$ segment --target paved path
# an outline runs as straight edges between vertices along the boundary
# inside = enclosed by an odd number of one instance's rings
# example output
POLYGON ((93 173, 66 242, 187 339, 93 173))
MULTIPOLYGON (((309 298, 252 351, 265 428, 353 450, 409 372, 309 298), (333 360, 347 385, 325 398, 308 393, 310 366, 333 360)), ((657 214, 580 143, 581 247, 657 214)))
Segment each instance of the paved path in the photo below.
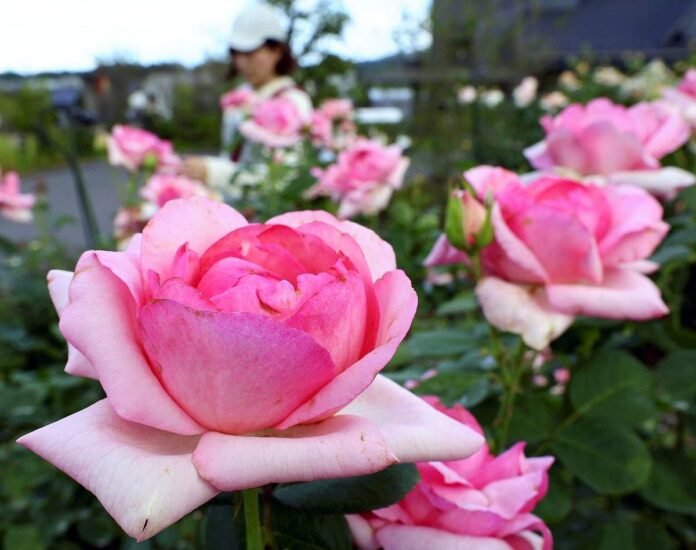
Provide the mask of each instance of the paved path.
MULTIPOLYGON (((57 237, 73 251, 78 252, 86 248, 80 217, 76 192, 71 173, 67 166, 22 176, 22 190, 33 192, 38 184, 45 186, 51 211, 50 215, 53 220, 69 217, 72 221, 61 226, 56 232, 57 237)), ((127 172, 109 165, 104 161, 88 161, 81 164, 87 191, 91 199, 100 230, 106 234, 111 234, 114 214, 119 205, 118 188, 123 186, 127 178, 127 172)), ((36 236, 36 229, 33 223, 18 223, 10 221, 0 215, 0 236, 19 243, 28 241, 36 236)))

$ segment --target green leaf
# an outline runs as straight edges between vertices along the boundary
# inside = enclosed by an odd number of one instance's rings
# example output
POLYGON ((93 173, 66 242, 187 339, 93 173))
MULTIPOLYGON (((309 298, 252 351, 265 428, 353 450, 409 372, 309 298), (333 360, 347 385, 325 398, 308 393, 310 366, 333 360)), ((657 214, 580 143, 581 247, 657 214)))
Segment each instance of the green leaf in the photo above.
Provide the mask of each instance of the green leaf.
POLYGON ((374 474, 347 478, 278 485, 274 491, 274 497, 287 506, 307 511, 328 514, 344 514, 364 512, 394 504, 402 499, 418 482, 420 478, 417 468, 411 464, 396 464, 374 474))
POLYGON ((479 308, 477 300, 472 292, 468 292, 460 294, 451 300, 440 305, 437 310, 437 315, 454 315, 473 312, 479 308))
POLYGON ((680 350, 669 355, 665 360, 660 363, 656 372, 656 381, 659 389, 666 394, 672 402, 684 402, 685 405, 696 400, 696 351, 690 350, 680 350))
POLYGON ((664 526, 652 519, 642 516, 639 521, 634 522, 634 538, 635 550, 673 550, 677 548, 677 543, 669 534, 664 526))
POLYGON ((38 529, 32 525, 17 524, 19 525, 10 525, 5 532, 3 539, 3 546, 5 549, 20 550, 42 550, 47 547, 42 541, 38 529))
POLYGON ((441 373, 419 384, 413 391, 420 395, 438 395, 443 403, 448 406, 458 403, 466 407, 471 407, 483 401, 488 395, 491 389, 489 377, 485 372, 466 371, 462 372, 453 372, 441 373))
POLYGON ((518 398, 510 424, 509 430, 508 441, 525 441, 530 444, 538 443, 548 438, 556 423, 556 414, 548 399, 548 395, 545 391, 523 395, 518 398))
POLYGON ((648 481, 641 491, 641 496, 650 503, 660 508, 673 512, 687 514, 696 514, 696 475, 693 462, 684 456, 674 455, 664 455, 656 458, 648 481))
POLYGON ((557 468, 552 468, 549 478, 549 486, 547 494, 539 503, 534 510, 534 513, 539 516, 547 523, 558 523, 564 519, 570 512, 572 508, 572 489, 570 484, 560 475, 557 468))
POLYGON ((344 515, 326 515, 303 511, 296 508, 289 507, 274 499, 272 504, 272 519, 273 547, 285 550, 353 550, 352 538, 344 515))
POLYGON ((598 354, 585 363, 573 376, 570 385, 571 400, 581 416, 588 416, 602 419, 606 422, 615 425, 638 426, 655 415, 656 411, 651 394, 652 388, 652 378, 650 372, 638 361, 629 355, 619 351, 611 351, 598 354))
POLYGON ((471 348, 474 344, 464 330, 452 329, 441 329, 437 330, 416 333, 407 341, 406 345, 414 358, 431 358, 444 357, 463 353, 471 348))
POLYGON ((80 537, 94 547, 101 548, 107 546, 117 535, 116 526, 111 518, 103 516, 88 518, 79 522, 77 526, 80 537))
POLYGON ((608 423, 600 419, 586 418, 568 426, 556 435, 552 444, 553 451, 571 472, 600 494, 613 495, 625 494, 640 488, 647 481, 651 466, 651 457, 645 445, 632 431, 608 423))
POLYGON ((618 520, 607 522, 604 526, 601 533, 601 537, 598 545, 596 546, 597 550, 634 550, 633 526, 629 518, 625 517, 618 520))
POLYGON ((693 253, 692 249, 685 245, 675 244, 676 245, 663 246, 649 259, 662 265, 676 261, 680 262, 689 260, 693 253))

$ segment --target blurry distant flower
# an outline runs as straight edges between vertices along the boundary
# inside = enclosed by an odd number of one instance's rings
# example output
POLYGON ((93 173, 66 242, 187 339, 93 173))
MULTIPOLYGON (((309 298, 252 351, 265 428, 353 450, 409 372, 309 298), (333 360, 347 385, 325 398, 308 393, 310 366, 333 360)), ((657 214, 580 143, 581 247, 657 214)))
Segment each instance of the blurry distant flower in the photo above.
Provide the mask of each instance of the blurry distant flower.
POLYGON ((512 92, 514 102, 517 107, 524 108, 530 104, 535 100, 538 88, 538 80, 532 76, 526 76, 512 92))
POLYGON ((540 105, 543 110, 547 112, 554 112, 559 110, 567 105, 569 101, 566 95, 559 91, 554 91, 542 96, 540 101, 540 105))
POLYGON ((0 171, 0 214, 9 219, 16 222, 29 222, 32 218, 32 211, 35 201, 35 196, 32 194, 24 194, 20 193, 21 182, 19 176, 14 172, 9 172, 3 176, 0 171))
POLYGON ((665 90, 664 95, 665 100, 674 106, 682 115, 692 127, 696 131, 696 69, 689 69, 677 87, 665 90))
POLYGON ((163 140, 151 132, 130 126, 115 125, 108 140, 108 154, 110 164, 124 166, 129 170, 134 171, 148 163, 152 163, 159 168, 175 166, 180 162, 179 158, 174 154, 171 142, 163 140))
POLYGON ((611 87, 620 85, 627 78, 626 75, 614 67, 610 66, 603 66, 596 69, 593 74, 593 80, 598 84, 611 87))
POLYGON ((625 80, 620 86, 620 90, 623 95, 636 99, 657 99, 661 96, 665 88, 671 86, 676 79, 674 73, 660 60, 654 60, 649 63, 639 72, 635 75, 625 80))
POLYGON ((221 109, 237 109, 251 106, 256 97, 252 89, 243 86, 232 90, 224 94, 220 98, 220 105, 221 109))
POLYGON ((463 105, 471 104, 476 101, 477 97, 477 92, 474 86, 468 85, 461 88, 458 92, 458 102, 463 105))
POLYGON ((368 214, 375 214, 386 207, 394 190, 401 187, 410 160, 403 156, 399 146, 385 146, 375 140, 359 138, 338 156, 336 163, 323 170, 316 167, 312 172, 319 182, 309 190, 309 196, 327 195, 340 202, 338 217, 349 218, 359 213, 368 214))
POLYGON ((181 198, 186 199, 196 196, 204 196, 210 198, 215 198, 210 190, 199 182, 180 175, 164 174, 154 174, 140 190, 140 196, 160 208, 170 200, 181 198))
POLYGON ((493 108, 500 104, 504 99, 504 95, 502 91, 496 88, 484 91, 481 95, 481 101, 486 107, 493 108))
POLYGON ((540 121, 546 132, 546 138, 524 152, 532 165, 539 170, 567 170, 579 178, 599 176, 591 179, 597 183, 623 183, 637 185, 657 194, 669 197, 679 188, 693 184, 696 180, 690 172, 673 167, 661 168, 660 159, 679 148, 688 140, 690 133, 689 127, 678 113, 663 102, 641 102, 629 108, 616 104, 605 98, 597 98, 586 105, 572 104, 554 117, 546 115, 540 121))
POLYGON ((251 118, 243 122, 240 127, 240 133, 249 140, 260 143, 269 147, 287 147, 297 144, 301 139, 301 133, 306 124, 310 122, 303 114, 295 101, 288 97, 283 96, 272 98, 258 103, 254 106, 251 118))
POLYGON ((578 90, 581 86, 581 81, 573 71, 567 70, 561 73, 558 79, 558 82, 560 86, 569 91, 574 91, 578 90))
POLYGON ((354 140, 356 136, 356 127, 353 121, 354 113, 352 101, 345 99, 332 98, 325 101, 312 114, 310 129, 312 140, 315 146, 336 150, 341 150, 354 140))

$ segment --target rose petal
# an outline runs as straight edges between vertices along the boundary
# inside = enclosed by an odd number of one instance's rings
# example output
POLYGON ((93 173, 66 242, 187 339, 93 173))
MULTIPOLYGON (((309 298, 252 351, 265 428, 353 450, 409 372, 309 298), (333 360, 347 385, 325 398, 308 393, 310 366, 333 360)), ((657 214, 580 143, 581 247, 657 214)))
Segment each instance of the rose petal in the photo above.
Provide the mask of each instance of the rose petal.
POLYGON ((467 255, 450 244, 445 234, 441 234, 437 239, 431 250, 422 264, 426 267, 431 267, 464 263, 470 263, 467 255))
POLYGON ((61 332, 89 361, 99 375, 99 379, 115 410, 124 419, 161 429, 185 435, 201 433, 202 429, 169 397, 156 378, 141 351, 135 325, 135 304, 132 296, 126 285, 108 269, 102 265, 95 254, 86 253, 80 261, 80 269, 76 272, 70 287, 70 303, 63 311, 60 323, 61 332))
POLYGON ((639 187, 651 193, 671 199, 675 197, 678 190, 696 183, 696 175, 681 168, 670 166, 655 170, 638 170, 612 173, 607 176, 609 182, 615 184, 627 184, 639 187))
POLYGON ((215 242, 228 233, 247 224, 243 216, 232 208, 220 202, 199 197, 186 200, 178 199, 167 202, 156 214, 143 230, 142 251, 142 274, 152 270, 159 274, 162 280, 166 279, 177 251, 183 244, 188 243, 188 247, 200 256, 215 242))
POLYGON ((380 546, 385 550, 422 550, 428 548, 433 548, 439 550, 513 550, 513 548, 504 541, 496 538, 486 537, 476 537, 461 535, 427 527, 389 524, 376 531, 376 538, 380 546))
POLYGON ((148 304, 139 315, 141 339, 163 385, 180 406, 201 424, 210 429, 227 433, 246 433, 269 427, 283 420, 294 410, 307 401, 333 378, 336 369, 327 351, 305 333, 256 314, 198 311, 169 300, 157 300, 148 304))
POLYGON ((96 495, 108 512, 129 535, 140 541, 151 537, 215 496, 219 492, 200 478, 192 462, 192 453, 200 437, 175 435, 125 421, 118 416, 105 399, 81 411, 22 437, 18 442, 61 469, 96 495))
POLYGON ((483 437, 470 428, 436 410, 426 402, 380 374, 368 389, 338 413, 356 415, 367 419, 379 428, 388 446, 395 454, 401 462, 412 462, 446 460, 458 460, 474 454, 484 442, 483 437))
POLYGON ((628 269, 608 269, 602 285, 550 285, 546 287, 546 294, 551 307, 570 315, 583 315, 611 319, 623 319, 644 320, 663 316, 669 312, 660 295, 660 291, 651 280, 641 274, 628 269))
POLYGON ((527 345, 538 350, 542 350, 548 346, 550 342, 562 334, 573 322, 573 317, 553 310, 549 305, 542 290, 507 282, 495 277, 485 277, 477 284, 475 292, 487 320, 501 330, 520 335, 527 345))
POLYGON ((417 297, 407 276, 401 270, 388 273, 375 284, 375 291, 379 302, 380 326, 377 332, 375 349, 345 370, 324 387, 307 403, 301 406, 275 427, 278 429, 285 429, 296 424, 311 422, 332 414, 349 403, 371 384, 377 374, 393 356, 397 348, 409 330, 417 305, 417 297))
MULTIPOLYGON (((353 222, 339 220, 327 212, 321 211, 302 211, 287 213, 270 219, 267 224, 281 224, 301 229, 302 226, 314 222, 320 222, 334 227, 343 233, 350 235, 360 247, 369 267, 373 282, 378 280, 386 273, 396 269, 396 261, 393 249, 388 243, 380 238, 374 231, 353 222)), ((334 250, 341 251, 330 242, 324 239, 334 250)), ((350 257, 348 253, 343 251, 350 257)))
POLYGON ((367 421, 358 417, 344 415, 329 418, 319 423, 294 428, 277 436, 235 436, 211 432, 204 435, 194 453, 194 462, 201 476, 217 488, 224 491, 239 490, 271 483, 306 481, 363 475, 381 470, 398 461, 385 444, 378 430, 367 421))

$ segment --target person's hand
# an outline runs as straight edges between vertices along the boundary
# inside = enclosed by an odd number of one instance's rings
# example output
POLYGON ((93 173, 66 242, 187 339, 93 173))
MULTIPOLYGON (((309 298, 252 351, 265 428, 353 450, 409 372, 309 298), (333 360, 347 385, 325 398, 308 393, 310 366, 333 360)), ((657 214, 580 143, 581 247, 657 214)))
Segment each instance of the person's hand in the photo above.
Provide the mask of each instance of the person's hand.
POLYGON ((185 158, 180 168, 179 172, 183 175, 195 180, 205 183, 207 179, 207 174, 206 163, 202 157, 193 156, 185 157, 185 158))

